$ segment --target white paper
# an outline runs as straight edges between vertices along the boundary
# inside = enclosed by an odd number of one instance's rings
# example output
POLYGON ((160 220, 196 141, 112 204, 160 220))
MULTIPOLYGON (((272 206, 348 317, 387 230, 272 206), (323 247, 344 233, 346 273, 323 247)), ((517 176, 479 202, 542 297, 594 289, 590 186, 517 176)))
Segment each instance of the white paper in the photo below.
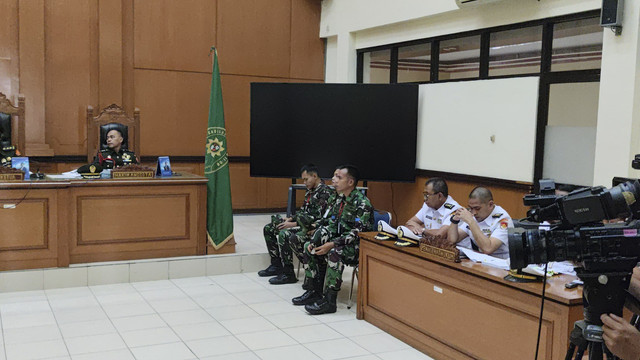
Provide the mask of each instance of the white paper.
POLYGON ((503 259, 480 253, 470 249, 460 246, 456 247, 467 256, 471 260, 477 262, 490 266, 498 268, 505 270, 509 270, 510 268, 509 263, 509 259, 503 259))

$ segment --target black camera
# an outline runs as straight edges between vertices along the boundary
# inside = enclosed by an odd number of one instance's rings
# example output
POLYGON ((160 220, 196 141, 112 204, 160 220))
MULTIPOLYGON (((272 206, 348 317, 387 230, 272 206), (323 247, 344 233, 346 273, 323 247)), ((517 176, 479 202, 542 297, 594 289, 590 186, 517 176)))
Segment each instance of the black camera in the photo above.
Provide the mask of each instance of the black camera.
POLYGON ((528 213, 527 220, 537 228, 531 229, 516 228, 509 231, 510 268, 521 269, 530 264, 538 264, 556 261, 570 260, 581 263, 575 270, 578 277, 584 281, 583 299, 585 307, 584 315, 586 321, 592 324, 600 324, 599 316, 604 313, 614 313, 621 316, 632 271, 640 257, 640 220, 635 220, 640 218, 640 182, 636 180, 621 183, 609 189, 598 187, 578 189, 564 196, 551 195, 549 190, 554 188, 552 181, 546 181, 540 183, 541 195, 525 195, 524 204, 533 207, 528 213), (617 223, 604 224, 603 220, 617 219, 625 219, 617 223))

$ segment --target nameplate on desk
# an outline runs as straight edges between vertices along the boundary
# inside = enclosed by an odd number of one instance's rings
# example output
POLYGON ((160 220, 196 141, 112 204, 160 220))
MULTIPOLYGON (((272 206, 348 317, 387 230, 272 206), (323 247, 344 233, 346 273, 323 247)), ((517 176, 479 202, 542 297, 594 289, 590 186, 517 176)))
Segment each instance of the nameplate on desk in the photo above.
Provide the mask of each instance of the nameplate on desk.
POLYGON ((162 157, 158 157, 158 159, 156 169, 156 176, 160 176, 165 177, 172 176, 172 172, 171 167, 170 160, 168 156, 160 156, 162 157))
POLYGON ((30 178, 29 162, 29 158, 27 157, 13 157, 11 160, 11 167, 19 170, 24 173, 24 178, 25 180, 30 178))
POLYGON ((456 262, 460 262, 459 250, 456 249, 452 250, 440 248, 435 246, 429 245, 421 241, 420 246, 421 251, 444 259, 449 261, 456 262))

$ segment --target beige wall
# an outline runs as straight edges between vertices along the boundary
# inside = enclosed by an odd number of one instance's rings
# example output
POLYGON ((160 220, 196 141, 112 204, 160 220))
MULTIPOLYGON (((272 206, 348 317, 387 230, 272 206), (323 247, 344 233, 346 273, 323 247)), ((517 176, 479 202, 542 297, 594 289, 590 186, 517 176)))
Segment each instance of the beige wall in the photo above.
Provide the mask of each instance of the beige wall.
MULTIPOLYGON (((26 98, 27 156, 87 154, 85 111, 87 105, 101 108, 112 103, 122 104, 129 113, 137 106, 141 112, 140 155, 203 156, 211 76, 210 46, 218 47, 230 157, 249 156, 249 84, 253 81, 288 81, 322 82, 324 78, 324 41, 318 37, 321 3, 315 0, 3 0, 0 4, 0 91, 11 97, 22 92, 26 98)), ((234 208, 259 208, 282 207, 289 181, 285 179, 251 179, 248 174, 248 163, 231 163, 234 208)), ((200 165, 186 165, 186 168, 200 169, 200 165)))

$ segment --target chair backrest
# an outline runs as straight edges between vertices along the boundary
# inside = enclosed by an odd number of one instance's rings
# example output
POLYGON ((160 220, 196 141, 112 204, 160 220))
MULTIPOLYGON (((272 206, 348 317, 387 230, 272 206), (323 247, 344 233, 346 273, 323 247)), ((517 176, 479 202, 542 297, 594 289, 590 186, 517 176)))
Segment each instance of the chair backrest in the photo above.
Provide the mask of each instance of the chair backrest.
POLYGON ((139 156, 139 121, 140 111, 136 108, 132 116, 127 115, 125 111, 118 105, 112 104, 102 110, 98 115, 94 117, 94 110, 92 106, 87 106, 87 161, 91 162, 97 150, 102 150, 107 148, 106 141, 106 136, 109 131, 116 129, 122 133, 123 139, 123 144, 121 148, 136 152, 139 156))
POLYGON ((374 212, 374 227, 378 228, 377 227, 377 225, 380 220, 382 220, 391 225, 392 215, 390 212, 382 210, 375 209, 374 212))
POLYGON ((25 122, 24 118, 25 114, 25 99, 23 95, 18 95, 17 102, 19 103, 15 107, 7 98, 5 94, 0 93, 0 146, 13 145, 21 152, 25 154, 25 130, 24 126, 25 122))

